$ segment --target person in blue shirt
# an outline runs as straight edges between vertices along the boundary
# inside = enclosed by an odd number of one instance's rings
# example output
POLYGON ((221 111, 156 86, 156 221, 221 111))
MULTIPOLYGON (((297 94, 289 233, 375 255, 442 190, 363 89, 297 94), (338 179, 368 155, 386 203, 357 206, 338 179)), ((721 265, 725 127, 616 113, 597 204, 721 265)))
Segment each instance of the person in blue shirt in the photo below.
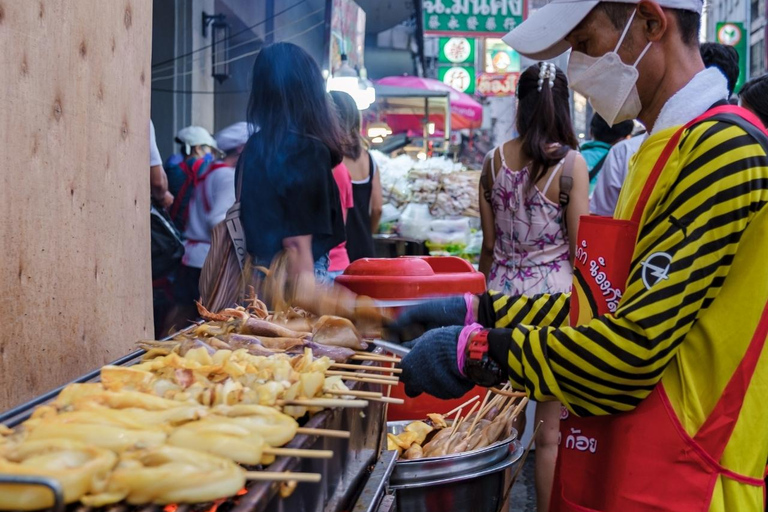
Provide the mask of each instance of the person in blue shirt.
POLYGON ((631 120, 618 123, 613 126, 609 126, 603 118, 597 114, 593 114, 590 129, 592 140, 585 142, 581 147, 581 153, 587 164, 590 182, 589 192, 591 196, 597 182, 597 179, 611 147, 625 139, 631 134, 634 128, 634 124, 631 120))

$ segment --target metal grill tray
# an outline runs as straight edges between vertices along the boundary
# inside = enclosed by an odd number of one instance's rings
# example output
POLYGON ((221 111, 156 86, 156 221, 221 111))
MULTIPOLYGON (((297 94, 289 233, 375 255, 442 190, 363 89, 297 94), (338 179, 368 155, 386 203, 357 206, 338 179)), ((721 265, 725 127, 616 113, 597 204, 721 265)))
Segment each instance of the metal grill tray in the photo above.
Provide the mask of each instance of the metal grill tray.
MULTIPOLYGON (((286 498, 279 496, 279 483, 269 482, 251 482, 247 487, 247 494, 232 498, 219 506, 219 510, 238 512, 276 512, 281 511, 322 512, 340 512, 352 508, 384 445, 386 409, 386 403, 369 401, 369 406, 363 409, 349 408, 328 409, 316 414, 303 426, 313 428, 347 430, 351 435, 349 439, 302 435, 297 435, 286 447, 292 448, 332 450, 335 456, 330 459, 301 459, 294 457, 279 457, 264 470, 269 471, 319 472, 323 477, 320 483, 299 483, 292 495, 286 498)), ((0 414, 0 423, 13 427, 27 419, 35 408, 55 399, 65 385, 0 414)), ((135 507, 121 504, 99 509, 113 512, 139 511, 144 512, 160 512, 164 507, 149 505, 135 507)), ((124 366, 137 363, 146 351, 138 350, 110 364, 124 366)), ((382 386, 377 384, 344 381, 350 389, 383 392, 382 386)), ((99 382, 100 369, 87 373, 72 383, 99 382)), ((211 504, 201 505, 180 505, 177 512, 207 510, 211 504)), ((75 504, 66 507, 68 511, 87 512, 95 509, 75 504)), ((47 479, 41 478, 39 484, 47 486, 47 479)), ((371 366, 371 362, 364 362, 360 367, 371 366)), ((63 510, 61 506, 50 510, 63 510)))

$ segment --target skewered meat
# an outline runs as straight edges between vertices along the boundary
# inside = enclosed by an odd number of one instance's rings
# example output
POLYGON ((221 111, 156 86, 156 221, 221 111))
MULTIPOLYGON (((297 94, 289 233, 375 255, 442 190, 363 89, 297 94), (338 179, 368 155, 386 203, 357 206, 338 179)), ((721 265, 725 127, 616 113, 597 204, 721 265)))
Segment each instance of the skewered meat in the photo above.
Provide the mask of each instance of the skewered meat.
POLYGON ((258 345, 272 352, 284 352, 299 349, 303 351, 306 341, 300 338, 292 338, 257 336, 238 334, 231 334, 228 339, 230 347, 237 348, 246 348, 254 345, 258 345))
POLYGON ((407 432, 412 432, 418 435, 417 436, 414 441, 420 445, 423 444, 426 437, 433 429, 432 427, 423 422, 419 421, 415 421, 407 425, 404 430, 407 432))
POLYGON ((133 429, 109 424, 87 423, 60 423, 44 421, 32 428, 26 435, 26 439, 31 441, 40 440, 70 440, 85 443, 94 446, 111 450, 118 453, 131 449, 162 445, 166 439, 166 434, 162 429, 149 427, 142 429, 133 429))
POLYGON ((70 406, 75 406, 81 401, 94 402, 114 409, 137 408, 156 411, 185 406, 184 402, 164 398, 134 391, 123 391, 117 392, 107 391, 99 384, 70 384, 63 389, 53 404, 60 409, 70 406))
POLYGON ((423 458, 424 454, 421 445, 417 443, 413 443, 403 454, 403 458, 411 460, 414 459, 418 459, 423 458))
POLYGON ((176 503, 193 503, 206 502, 234 495, 245 486, 245 473, 238 465, 229 460, 198 451, 164 445, 154 448, 124 453, 109 479, 105 493, 84 498, 83 503, 90 506, 102 506, 118 502, 124 499, 130 504, 135 505, 151 503, 163 504, 176 503))
POLYGON ((315 343, 319 343, 327 345, 351 348, 357 350, 363 350, 368 346, 362 342, 362 338, 352 322, 344 318, 332 316, 323 316, 315 323, 312 338, 315 343))
POLYGON ((403 448, 400 446, 398 438, 392 433, 387 433, 387 451, 397 451, 399 455, 403 453, 403 448))
POLYGON ((231 406, 218 406, 210 409, 217 417, 222 416, 239 425, 257 432, 272 446, 282 446, 291 441, 296 434, 299 425, 293 418, 270 407, 255 405, 238 404, 231 406))
MULTIPOLYGON (((70 440, 59 439, 58 440, 26 441, 5 451, 0 459, 0 473, 29 476, 44 476, 56 479, 62 485, 65 503, 71 503, 77 501, 87 494, 102 492, 106 484, 109 473, 117 462, 117 457, 113 452, 70 440)), ((0 510, 38 510, 53 506, 53 496, 49 490, 37 485, 0 484, 0 510)))
POLYGON ((249 334, 259 336, 279 337, 299 339, 307 337, 309 333, 302 333, 294 331, 280 325, 256 318, 250 317, 241 324, 240 330, 241 334, 249 334))
POLYGON ((208 409, 198 405, 188 405, 160 411, 151 411, 137 408, 113 409, 93 403, 84 402, 80 405, 79 410, 63 412, 56 414, 39 414, 24 423, 24 429, 31 430, 45 423, 54 424, 66 424, 70 423, 81 424, 106 425, 139 430, 149 427, 155 427, 172 426, 200 419, 208 414, 208 409))
POLYGON ((183 425, 175 429, 168 438, 168 444, 173 446, 203 451, 207 453, 230 459, 242 464, 254 465, 261 464, 269 464, 274 461, 274 456, 263 454, 264 447, 270 447, 257 432, 227 418, 217 417, 219 418, 208 418, 183 425))
POLYGON ((353 349, 344 347, 325 345, 314 342, 309 342, 306 346, 312 349, 313 352, 316 357, 327 357, 336 362, 344 362, 354 355, 355 355, 355 351, 353 349))
POLYGON ((433 426, 437 429, 442 429, 447 428, 447 424, 443 415, 435 413, 431 413, 427 415, 433 426))

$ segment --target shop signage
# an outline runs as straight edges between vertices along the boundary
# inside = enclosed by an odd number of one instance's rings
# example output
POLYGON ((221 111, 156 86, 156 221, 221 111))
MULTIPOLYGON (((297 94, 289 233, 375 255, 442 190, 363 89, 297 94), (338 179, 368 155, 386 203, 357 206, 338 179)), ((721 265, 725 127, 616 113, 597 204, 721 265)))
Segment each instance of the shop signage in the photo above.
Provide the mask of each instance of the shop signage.
POLYGON ((452 67, 444 67, 438 68, 438 79, 448 85, 461 92, 469 94, 473 94, 475 90, 475 68, 472 66, 454 66, 452 67))
POLYGON ((736 86, 735 92, 738 92, 746 81, 747 77, 747 39, 744 24, 740 22, 720 22, 716 24, 716 32, 717 42, 725 45, 732 46, 736 49, 739 56, 739 77, 736 86))
POLYGON ((443 35, 476 37, 487 36, 502 36, 523 22, 525 1, 521 0, 423 0, 423 10, 424 30, 426 35, 443 35))
POLYGON ((516 91, 516 87, 519 76, 519 73, 502 73, 498 74, 486 73, 481 73, 477 76, 475 91, 478 96, 495 97, 514 96, 516 91))
POLYGON ((521 71, 520 66, 520 55, 500 39, 490 38, 485 40, 485 72, 495 74, 517 72, 521 71))
POLYGON ((439 38, 439 42, 440 52, 438 58, 438 62, 455 64, 460 63, 466 63, 473 64, 475 55, 475 40, 462 37, 452 37, 450 38, 439 38))

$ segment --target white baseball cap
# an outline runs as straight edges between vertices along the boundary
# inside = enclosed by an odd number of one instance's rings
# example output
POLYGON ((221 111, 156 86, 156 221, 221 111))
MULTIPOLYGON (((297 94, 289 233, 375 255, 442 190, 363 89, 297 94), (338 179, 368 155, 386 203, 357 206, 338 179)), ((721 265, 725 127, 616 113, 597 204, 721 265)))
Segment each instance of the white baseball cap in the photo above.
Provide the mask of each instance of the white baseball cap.
POLYGON ((215 149, 219 149, 216 141, 205 128, 198 126, 190 126, 182 129, 177 133, 176 140, 179 144, 184 144, 191 147, 198 146, 209 146, 215 149))
MULTIPOLYGON (((600 0, 552 0, 550 3, 539 9, 513 30, 503 37, 503 41, 521 54, 529 58, 537 60, 546 60, 556 57, 569 49, 570 45, 565 39, 569 33, 575 29, 600 2, 600 0)), ((701 14, 703 9, 703 0, 655 0, 661 7, 691 11, 701 14)), ((640 0, 610 0, 615 2, 637 4, 640 0)))
POLYGON ((223 129, 216 133, 214 137, 221 151, 228 152, 239 147, 244 146, 247 142, 250 135, 248 123, 244 122, 238 122, 223 129))

